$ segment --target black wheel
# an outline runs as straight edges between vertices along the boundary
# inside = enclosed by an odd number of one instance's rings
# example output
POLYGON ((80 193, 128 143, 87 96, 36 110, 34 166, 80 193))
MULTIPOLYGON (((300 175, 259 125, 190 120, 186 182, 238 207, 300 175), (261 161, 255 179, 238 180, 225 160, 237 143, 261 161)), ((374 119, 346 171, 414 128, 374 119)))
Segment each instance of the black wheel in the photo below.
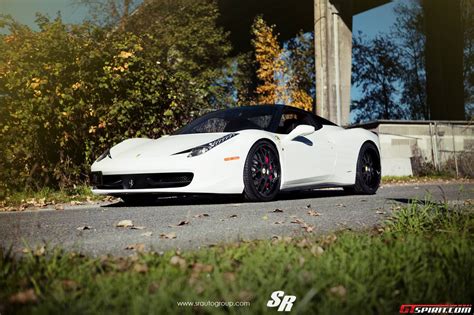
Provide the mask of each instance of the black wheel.
POLYGON ((348 187, 344 187, 344 190, 349 193, 364 194, 375 194, 379 187, 381 179, 381 167, 380 156, 378 150, 374 144, 367 142, 362 146, 358 157, 356 173, 356 180, 355 185, 348 187))
POLYGON ((123 200, 125 204, 130 205, 146 205, 151 204, 156 201, 157 197, 153 195, 145 194, 129 194, 125 195, 120 195, 119 197, 123 200))
POLYGON ((250 150, 245 162, 243 175, 244 183, 244 194, 247 200, 252 201, 273 201, 279 192, 280 188, 281 169, 278 152, 272 143, 265 140, 260 140, 250 150))

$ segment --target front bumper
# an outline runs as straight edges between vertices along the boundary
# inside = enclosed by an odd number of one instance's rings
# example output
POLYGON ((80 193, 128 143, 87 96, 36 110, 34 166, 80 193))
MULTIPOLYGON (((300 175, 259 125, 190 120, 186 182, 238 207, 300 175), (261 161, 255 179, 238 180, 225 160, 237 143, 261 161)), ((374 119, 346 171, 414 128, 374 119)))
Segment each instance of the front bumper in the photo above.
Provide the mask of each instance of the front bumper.
POLYGON ((167 157, 116 159, 107 158, 99 162, 94 163, 91 168, 92 173, 91 180, 93 193, 111 195, 145 193, 202 193, 231 194, 242 193, 244 188, 243 179, 243 169, 244 159, 240 158, 236 160, 225 161, 224 158, 229 155, 221 152, 208 152, 203 155, 189 158, 185 154, 167 157))

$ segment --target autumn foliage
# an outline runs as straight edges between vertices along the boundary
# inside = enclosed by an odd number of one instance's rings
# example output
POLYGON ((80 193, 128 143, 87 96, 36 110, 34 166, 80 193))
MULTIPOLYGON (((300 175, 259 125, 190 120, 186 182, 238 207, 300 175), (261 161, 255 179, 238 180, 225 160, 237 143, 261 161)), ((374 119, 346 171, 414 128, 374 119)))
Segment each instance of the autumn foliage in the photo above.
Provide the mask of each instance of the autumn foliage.
POLYGON ((252 33, 254 37, 252 41, 255 51, 255 57, 258 68, 257 69, 257 77, 260 82, 256 90, 257 100, 258 103, 267 104, 276 104, 282 93, 282 89, 277 80, 276 75, 284 70, 284 63, 281 58, 282 50, 279 44, 277 36, 274 31, 276 27, 273 25, 269 26, 263 19, 261 16, 257 16, 252 27, 252 33))

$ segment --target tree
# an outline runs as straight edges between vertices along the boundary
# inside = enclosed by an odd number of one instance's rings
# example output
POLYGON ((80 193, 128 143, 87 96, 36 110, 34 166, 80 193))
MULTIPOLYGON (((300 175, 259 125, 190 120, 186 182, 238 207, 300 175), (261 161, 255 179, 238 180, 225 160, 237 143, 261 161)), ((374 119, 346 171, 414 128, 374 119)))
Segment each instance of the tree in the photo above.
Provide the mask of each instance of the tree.
POLYGON ((143 1, 141 0, 73 0, 73 4, 79 7, 84 6, 88 8, 89 16, 89 20, 101 26, 112 27, 117 27, 122 30, 124 29, 126 22, 129 17, 143 1))
POLYGON ((86 23, 82 25, 68 25, 63 23, 60 16, 53 20, 40 16, 37 21, 39 28, 37 32, 7 17, 0 17, 0 25, 8 29, 7 34, 0 34, 0 152, 0 187, 2 191, 31 188, 71 186, 86 179, 90 165, 99 154, 108 147, 129 137, 156 137, 173 132, 192 118, 194 113, 209 106, 209 101, 214 95, 214 85, 221 75, 220 66, 225 63, 230 48, 224 32, 216 26, 217 12, 213 3, 204 1, 206 10, 197 1, 175 0, 172 5, 178 5, 179 10, 165 12, 166 17, 145 32, 111 31, 86 23))
POLYGON ((402 74, 403 68, 398 51, 397 46, 391 39, 379 35, 371 40, 367 40, 360 34, 354 37, 353 46, 353 61, 352 80, 355 85, 362 88, 363 96, 358 100, 353 101, 351 108, 355 111, 356 117, 356 121, 364 120, 385 119, 399 119, 405 117, 406 113, 405 109, 398 104, 398 91, 397 87, 398 81, 402 74))
POLYGON ((315 102, 315 74, 314 33, 304 33, 301 31, 297 36, 289 41, 287 45, 288 55, 286 60, 287 60, 289 72, 289 86, 291 98, 291 105, 310 111, 314 108, 315 102))
POLYGON ((429 109, 426 98, 425 50, 426 38, 424 32, 424 22, 423 11, 420 2, 416 0, 407 2, 398 3, 394 10, 396 17, 396 22, 392 28, 391 33, 387 35, 393 38, 397 44, 397 49, 401 58, 400 61, 403 67, 403 71, 401 72, 400 81, 403 86, 400 100, 409 110, 409 116, 413 119, 429 119, 429 109))
POLYGON ((258 103, 275 104, 282 95, 282 88, 278 83, 276 76, 283 72, 284 63, 282 59, 281 60, 282 49, 279 44, 277 36, 275 33, 275 25, 270 26, 263 20, 262 16, 257 16, 254 21, 251 31, 253 35, 252 43, 254 47, 257 66, 256 74, 260 82, 256 90, 257 99, 258 103))

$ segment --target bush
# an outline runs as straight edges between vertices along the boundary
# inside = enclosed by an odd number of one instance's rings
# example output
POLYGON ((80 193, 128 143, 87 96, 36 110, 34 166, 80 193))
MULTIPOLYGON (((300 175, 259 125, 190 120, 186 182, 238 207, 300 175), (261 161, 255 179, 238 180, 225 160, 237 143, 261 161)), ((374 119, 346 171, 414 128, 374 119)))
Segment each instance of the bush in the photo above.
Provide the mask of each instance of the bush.
POLYGON ((62 188, 86 181, 89 167, 98 154, 110 146, 130 137, 157 137, 171 132, 193 117, 193 112, 209 105, 207 101, 214 97, 212 84, 220 74, 218 70, 223 63, 230 49, 224 32, 216 27, 217 11, 213 2, 180 0, 173 1, 173 5, 182 9, 168 12, 166 20, 151 20, 147 33, 121 32, 99 28, 86 23, 81 25, 65 25, 59 16, 54 21, 40 15, 36 21, 40 30, 36 32, 6 16, 0 16, 0 27, 8 28, 8 34, 0 35, 0 154, 0 199, 12 191, 45 187, 62 188))

